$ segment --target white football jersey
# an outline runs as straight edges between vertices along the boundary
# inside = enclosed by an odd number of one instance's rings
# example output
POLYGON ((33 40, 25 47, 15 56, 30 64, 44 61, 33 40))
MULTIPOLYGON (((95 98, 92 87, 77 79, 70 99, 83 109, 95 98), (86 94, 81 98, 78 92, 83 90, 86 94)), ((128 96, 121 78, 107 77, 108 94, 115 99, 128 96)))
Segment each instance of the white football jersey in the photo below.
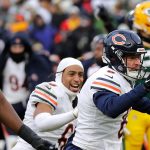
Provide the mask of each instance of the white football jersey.
POLYGON ((23 86, 26 77, 25 68, 25 63, 24 61, 19 63, 14 62, 12 59, 13 58, 8 58, 3 74, 4 78, 3 79, 3 92, 7 99, 11 104, 15 104, 19 102, 25 101, 28 97, 29 96, 29 92, 24 85, 23 86))
POLYGON ((88 68, 87 73, 87 77, 89 77, 94 73, 100 69, 102 67, 98 66, 96 63, 94 64, 88 68))
MULTIPOLYGON (((74 132, 74 127, 76 123, 76 121, 73 121, 62 127, 58 129, 52 131, 46 132, 39 132, 37 129, 33 119, 33 115, 36 108, 35 105, 37 102, 44 103, 50 105, 53 109, 52 115, 54 115, 68 112, 72 110, 73 110, 72 103, 68 96, 65 92, 62 87, 58 86, 55 82, 45 82, 36 86, 35 90, 31 93, 28 103, 26 112, 25 114, 24 123, 30 127, 32 129, 41 137, 49 141, 58 146, 59 144, 59 149, 62 149, 67 141, 68 137, 74 132)), ((20 138, 17 144, 21 145, 21 142, 26 148, 27 149, 33 149, 31 146, 20 138)))
POLYGON ((93 94, 100 90, 105 89, 109 91, 111 91, 119 95, 121 95, 130 91, 131 87, 129 83, 117 72, 107 67, 103 67, 96 72, 88 79, 87 80, 78 96, 78 107, 79 111, 75 136, 73 140, 73 144, 85 150, 120 150, 121 148, 123 129, 125 125, 128 112, 125 112, 114 119, 103 114, 95 105, 93 101, 93 94))

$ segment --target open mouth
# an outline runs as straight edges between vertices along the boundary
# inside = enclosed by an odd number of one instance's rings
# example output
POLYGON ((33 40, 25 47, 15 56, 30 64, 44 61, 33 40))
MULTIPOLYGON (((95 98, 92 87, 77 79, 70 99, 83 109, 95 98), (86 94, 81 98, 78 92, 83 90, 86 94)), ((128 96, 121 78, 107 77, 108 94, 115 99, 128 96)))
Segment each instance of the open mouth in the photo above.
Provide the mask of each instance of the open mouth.
POLYGON ((80 86, 78 85, 73 85, 75 86, 71 85, 70 88, 71 91, 74 92, 78 92, 80 88, 80 86))

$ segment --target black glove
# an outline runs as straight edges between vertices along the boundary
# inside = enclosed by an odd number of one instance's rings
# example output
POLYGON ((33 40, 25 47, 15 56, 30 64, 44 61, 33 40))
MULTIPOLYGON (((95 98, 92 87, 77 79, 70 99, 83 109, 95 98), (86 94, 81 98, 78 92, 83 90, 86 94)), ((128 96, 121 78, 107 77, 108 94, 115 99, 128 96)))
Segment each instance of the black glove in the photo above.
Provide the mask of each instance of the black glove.
POLYGON ((45 140, 44 140, 41 138, 32 130, 27 126, 23 124, 20 129, 18 133, 19 136, 27 142, 33 146, 31 147, 33 147, 37 150, 57 150, 53 144, 45 140))
POLYGON ((56 147, 49 142, 45 140, 41 139, 40 138, 38 142, 36 141, 33 145, 36 150, 57 150, 57 148, 54 148, 56 147))
POLYGON ((144 83, 144 87, 145 85, 146 90, 150 91, 150 74, 145 81, 144 83))

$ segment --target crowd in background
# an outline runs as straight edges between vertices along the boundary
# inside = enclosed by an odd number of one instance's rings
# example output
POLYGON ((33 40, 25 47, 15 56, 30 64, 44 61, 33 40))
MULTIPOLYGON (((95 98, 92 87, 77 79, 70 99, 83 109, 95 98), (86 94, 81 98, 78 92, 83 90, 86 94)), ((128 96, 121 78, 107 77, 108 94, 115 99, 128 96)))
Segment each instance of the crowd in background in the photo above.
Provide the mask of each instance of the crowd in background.
POLYGON ((104 33, 108 33, 109 29, 105 27, 105 20, 107 21, 109 18, 109 21, 113 22, 113 28, 127 28, 126 24, 125 17, 128 11, 134 8, 135 6, 140 0, 133 1, 125 0, 109 0, 105 1, 97 0, 1 0, 0 5, 0 32, 1 46, 0 48, 2 52, 6 40, 16 33, 21 32, 29 39, 32 44, 33 51, 39 52, 43 51, 48 55, 56 56, 49 58, 53 61, 58 61, 65 57, 71 56, 76 58, 82 56, 88 52, 90 52, 90 43, 93 37, 97 34, 104 33), (101 11, 105 14, 108 12, 107 18, 98 19, 95 17, 99 7, 101 7, 101 11))

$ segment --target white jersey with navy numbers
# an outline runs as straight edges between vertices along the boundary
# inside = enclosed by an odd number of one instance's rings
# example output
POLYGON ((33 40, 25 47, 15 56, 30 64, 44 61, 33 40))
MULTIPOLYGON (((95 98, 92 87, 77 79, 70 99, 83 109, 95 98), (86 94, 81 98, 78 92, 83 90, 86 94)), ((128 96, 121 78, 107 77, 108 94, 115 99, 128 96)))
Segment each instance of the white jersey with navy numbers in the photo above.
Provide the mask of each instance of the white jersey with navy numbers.
POLYGON ((84 85, 78 97, 78 106, 79 112, 77 122, 76 132, 75 136, 73 140, 73 144, 85 150, 120 150, 124 125, 125 120, 127 116, 127 112, 125 112, 114 119, 103 114, 95 105, 93 101, 93 94, 97 92, 97 91, 106 90, 111 91, 116 94, 121 95, 130 91, 131 87, 129 83, 117 72, 107 67, 104 67, 100 69, 89 78, 84 85))
MULTIPOLYGON (((44 83, 37 85, 34 91, 31 93, 27 107, 26 113, 25 114, 24 123, 30 127, 32 129, 41 137, 53 143, 54 144, 59 145, 59 149, 61 149, 67 141, 67 139, 73 132, 76 121, 71 122, 64 126, 58 129, 52 131, 44 132, 39 132, 38 129, 37 129, 33 119, 33 115, 36 108, 35 105, 37 102, 44 103, 51 106, 52 110, 52 115, 55 115, 68 112, 72 110, 73 110, 72 103, 68 96, 63 89, 54 82, 44 82, 44 83)), ((21 145, 27 149, 32 150, 33 148, 27 143, 20 138, 17 144, 20 145, 21 145)))
POLYGON ((26 76, 25 69, 25 61, 19 62, 21 63, 16 63, 12 58, 8 58, 6 65, 4 69, 3 76, 3 92, 8 101, 12 104, 14 104, 25 101, 28 97, 29 96, 29 92, 25 86, 24 85, 25 80, 26 76))

